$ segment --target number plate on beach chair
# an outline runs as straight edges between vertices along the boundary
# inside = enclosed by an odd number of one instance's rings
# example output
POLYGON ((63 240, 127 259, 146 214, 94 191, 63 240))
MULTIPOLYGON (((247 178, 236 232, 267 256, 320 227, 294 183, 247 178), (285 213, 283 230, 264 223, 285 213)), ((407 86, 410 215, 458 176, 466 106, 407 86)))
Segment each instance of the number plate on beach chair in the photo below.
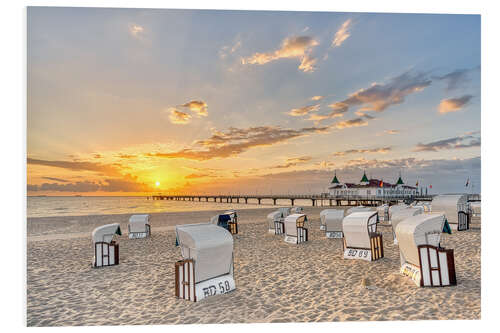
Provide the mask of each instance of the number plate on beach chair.
POLYGON ((338 231, 327 231, 326 233, 326 237, 329 238, 339 239, 343 238, 343 233, 338 231))
POLYGON ((372 261, 372 255, 371 250, 363 249, 358 249, 346 248, 344 251, 344 259, 360 259, 368 261, 372 261))

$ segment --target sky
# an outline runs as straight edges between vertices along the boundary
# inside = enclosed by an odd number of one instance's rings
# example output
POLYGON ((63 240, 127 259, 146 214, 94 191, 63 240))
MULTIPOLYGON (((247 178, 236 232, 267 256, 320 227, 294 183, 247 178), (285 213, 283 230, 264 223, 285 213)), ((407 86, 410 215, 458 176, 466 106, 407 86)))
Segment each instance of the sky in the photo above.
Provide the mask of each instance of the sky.
POLYGON ((481 156, 480 15, 388 14, 320 12, 234 11, 28 7, 27 195, 140 195, 156 193, 301 193, 308 194, 326 192, 335 171, 340 182, 359 182, 364 172, 370 177, 394 184, 400 173, 406 184, 427 187, 432 193, 481 192, 481 156))

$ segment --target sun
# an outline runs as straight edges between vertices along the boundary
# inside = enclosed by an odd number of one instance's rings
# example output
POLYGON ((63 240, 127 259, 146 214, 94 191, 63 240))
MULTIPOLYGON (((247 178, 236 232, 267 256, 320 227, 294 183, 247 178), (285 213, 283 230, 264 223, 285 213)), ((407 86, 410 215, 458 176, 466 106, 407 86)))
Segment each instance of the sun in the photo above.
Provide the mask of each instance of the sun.
POLYGON ((160 182, 158 181, 155 182, 156 187, 159 187, 160 186, 160 182))

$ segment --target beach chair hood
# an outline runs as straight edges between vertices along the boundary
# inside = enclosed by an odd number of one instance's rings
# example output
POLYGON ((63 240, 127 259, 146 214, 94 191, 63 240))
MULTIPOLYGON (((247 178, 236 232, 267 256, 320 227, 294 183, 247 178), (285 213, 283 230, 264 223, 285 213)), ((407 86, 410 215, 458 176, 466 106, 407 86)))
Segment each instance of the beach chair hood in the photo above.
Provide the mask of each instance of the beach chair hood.
POLYGON ((195 263, 195 279, 199 282, 222 275, 227 274, 231 271, 233 254, 233 238, 229 231, 223 228, 210 223, 182 225, 176 226, 176 232, 183 259, 194 259, 195 263))
POLYGON ((332 231, 342 231, 342 226, 344 215, 344 210, 340 209, 330 209, 329 211, 324 214, 324 218, 327 232, 332 231))
POLYGON ((395 230, 398 224, 402 221, 411 216, 418 215, 423 213, 423 207, 410 207, 412 208, 400 209, 395 211, 392 215, 391 220, 391 224, 393 228, 393 230, 395 230))
POLYGON ((110 243, 113 238, 115 234, 120 236, 122 235, 119 223, 112 223, 114 224, 109 224, 98 227, 97 228, 93 230, 92 235, 93 243, 102 242, 110 243))
POLYGON ((399 245, 400 251, 405 260, 413 265, 420 266, 419 262, 418 245, 426 245, 439 246, 441 235, 445 221, 445 216, 441 213, 430 213, 426 214, 421 214, 409 217, 397 225, 395 232, 399 245))
POLYGON ((335 212, 339 210, 337 209, 325 209, 320 212, 320 218, 321 224, 325 225, 325 216, 330 212, 335 212))
POLYGON ((359 206, 355 206, 357 207, 353 207, 347 210, 346 215, 348 215, 355 212, 366 212, 373 211, 373 208, 371 207, 359 206))
POLYGON ((432 203, 432 212, 443 212, 449 223, 458 223, 458 211, 463 211, 467 214, 468 210, 467 194, 459 194, 457 195, 439 195, 433 198, 432 203))
POLYGON ((377 212, 355 212, 343 218, 342 227, 347 247, 358 248, 370 248, 370 244, 369 231, 376 232, 377 212))

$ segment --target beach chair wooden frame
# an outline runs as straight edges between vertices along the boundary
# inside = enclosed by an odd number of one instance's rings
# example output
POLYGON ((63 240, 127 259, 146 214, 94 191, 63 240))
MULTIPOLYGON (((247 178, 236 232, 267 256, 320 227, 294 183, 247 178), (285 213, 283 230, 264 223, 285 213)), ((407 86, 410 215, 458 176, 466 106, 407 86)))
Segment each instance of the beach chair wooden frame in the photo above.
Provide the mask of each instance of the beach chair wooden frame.
POLYGON ((304 227, 299 227, 298 225, 297 230, 297 244, 305 242, 309 241, 308 240, 308 229, 304 227))
POLYGON ((453 249, 447 249, 430 245, 418 245, 419 263, 419 267, 407 262, 403 264, 401 268, 401 273, 412 278, 412 279, 418 286, 425 287, 433 287, 454 286, 457 284, 453 249))
POLYGON ((183 259, 185 260, 180 260, 175 263, 175 296, 178 298, 184 299, 196 302, 195 280, 194 263, 194 259, 183 259))
POLYGON ((180 260, 175 263, 175 298, 184 299, 191 301, 196 302, 207 297, 227 293, 235 289, 235 283, 233 275, 233 263, 231 263, 230 273, 226 274, 198 282, 195 279, 195 263, 194 259, 183 259, 185 260, 180 260))
POLYGON ((457 231, 462 231, 469 230, 469 226, 471 218, 470 213, 471 212, 459 211, 458 214, 458 220, 457 227, 457 231))
POLYGON ((93 267, 95 268, 118 265, 119 263, 119 244, 114 241, 109 242, 111 243, 103 242, 97 242, 93 245, 95 245, 95 251, 93 267))
POLYGON ((235 221, 232 221, 228 222, 228 224, 229 230, 231 234, 238 234, 238 223, 235 221))
POLYGON ((275 222, 274 220, 275 231, 275 235, 280 235, 285 233, 285 226, 284 221, 280 220, 276 220, 275 222))
POLYGON ((128 225, 128 231, 129 239, 146 238, 151 236, 151 228, 150 224, 145 224, 146 228, 146 231, 144 232, 131 232, 130 229, 130 225, 128 225))

